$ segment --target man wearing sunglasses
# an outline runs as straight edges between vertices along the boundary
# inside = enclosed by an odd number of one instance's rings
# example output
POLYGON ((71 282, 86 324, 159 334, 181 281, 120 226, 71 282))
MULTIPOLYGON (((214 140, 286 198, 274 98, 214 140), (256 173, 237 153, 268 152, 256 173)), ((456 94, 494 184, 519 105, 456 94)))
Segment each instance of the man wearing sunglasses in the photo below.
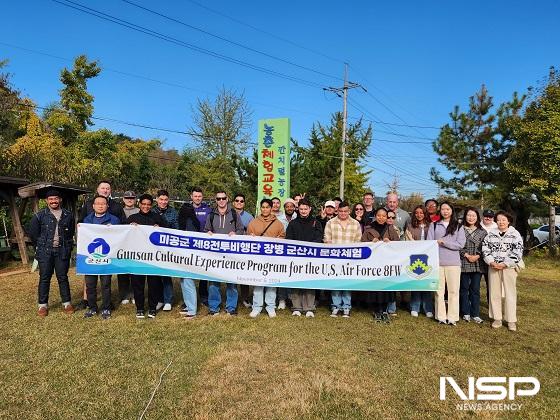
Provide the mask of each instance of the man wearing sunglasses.
MULTIPOLYGON (((233 206, 237 213, 240 219, 244 229, 244 233, 246 233, 247 227, 254 218, 249 212, 245 211, 246 200, 244 194, 239 193, 235 195, 233 202, 233 206)), ((245 307, 249 308, 253 305, 250 302, 250 285, 240 285, 240 291, 242 303, 245 307)))
MULTIPOLYGON (((218 191, 215 196, 216 206, 211 212, 207 218, 204 230, 209 234, 242 235, 244 234, 244 227, 237 212, 229 204, 227 194, 223 191, 218 191)), ((208 306, 210 315, 216 315, 220 313, 221 298, 220 283, 214 282, 208 282, 208 306)), ((233 283, 226 283, 226 301, 225 308, 228 315, 236 315, 237 309, 238 296, 237 285, 233 283)))

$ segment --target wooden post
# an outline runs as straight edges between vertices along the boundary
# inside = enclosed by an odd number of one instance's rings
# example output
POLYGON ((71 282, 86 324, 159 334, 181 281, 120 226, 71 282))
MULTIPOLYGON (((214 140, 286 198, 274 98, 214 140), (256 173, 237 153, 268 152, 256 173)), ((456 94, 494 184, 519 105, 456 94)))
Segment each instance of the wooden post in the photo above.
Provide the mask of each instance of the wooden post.
POLYGON ((15 197, 11 196, 9 202, 9 204, 14 232, 16 237, 21 258, 23 266, 28 266, 29 262, 26 245, 23 228, 21 222, 19 215, 18 209, 16 203, 15 197))

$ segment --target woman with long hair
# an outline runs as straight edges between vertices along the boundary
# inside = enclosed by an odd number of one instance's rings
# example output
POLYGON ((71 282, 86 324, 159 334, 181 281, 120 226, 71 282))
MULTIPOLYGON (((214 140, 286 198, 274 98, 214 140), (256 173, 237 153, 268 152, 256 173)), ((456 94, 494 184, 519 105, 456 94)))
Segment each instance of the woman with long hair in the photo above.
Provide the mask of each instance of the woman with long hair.
MULTIPOLYGON (((362 236, 362 242, 375 242, 384 241, 382 242, 399 241, 399 235, 392 225, 387 224, 387 210, 382 207, 375 210, 375 220, 368 226, 366 228, 362 236)), ((395 300, 395 292, 375 291, 377 292, 371 292, 370 298, 374 308, 374 317, 376 322, 390 322, 390 318, 387 311, 387 304, 390 302, 395 300)))
POLYGON ((351 217, 358 221, 360 223, 362 230, 362 232, 364 232, 366 223, 365 211, 365 207, 362 203, 358 203, 353 206, 351 214, 351 217))
POLYGON ((481 220, 480 215, 476 208, 472 207, 467 207, 464 212, 462 223, 465 231, 466 243, 464 248, 460 250, 461 262, 460 305, 460 314, 467 323, 471 320, 477 323, 483 322, 480 316, 480 283, 482 274, 486 271, 482 255, 482 243, 487 234, 486 230, 481 227, 481 220))
MULTIPOLYGON (((405 240, 426 240, 431 221, 429 214, 422 205, 417 205, 412 212, 412 217, 410 222, 405 229, 405 240)), ((425 313, 428 318, 433 318, 433 293, 429 291, 412 291, 411 293, 410 312, 412 317, 418 317, 421 307, 422 307, 425 313)))
POLYGON ((448 324, 454 326, 459 319, 459 295, 461 268, 461 261, 459 252, 465 245, 466 240, 463 227, 459 224, 453 206, 448 202, 443 202, 440 207, 440 220, 432 224, 428 231, 427 240, 436 240, 439 248, 439 287, 436 293, 435 309, 436 313, 436 318, 440 324, 448 324), (448 304, 447 309, 444 298, 446 285, 448 293, 448 304))

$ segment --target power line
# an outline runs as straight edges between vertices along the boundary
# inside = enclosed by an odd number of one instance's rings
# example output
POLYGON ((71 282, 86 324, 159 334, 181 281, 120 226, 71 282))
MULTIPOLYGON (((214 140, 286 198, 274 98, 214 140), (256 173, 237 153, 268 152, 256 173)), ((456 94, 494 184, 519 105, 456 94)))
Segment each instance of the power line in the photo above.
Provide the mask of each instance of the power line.
POLYGON ((315 82, 286 74, 231 57, 186 42, 125 20, 83 5, 71 0, 51 0, 64 6, 118 25, 150 36, 209 56, 242 66, 257 71, 277 77, 292 81, 309 87, 320 88, 323 86, 315 82))
POLYGON ((298 64, 293 62, 256 49, 240 43, 210 32, 201 28, 192 25, 164 14, 140 5, 129 0, 120 0, 123 2, 147 12, 184 26, 233 45, 261 55, 296 67, 308 71, 327 77, 338 80, 342 80, 340 77, 325 73, 315 69, 298 64))
POLYGON ((236 23, 249 28, 255 31, 259 32, 276 39, 301 49, 315 54, 336 62, 344 64, 345 61, 325 54, 316 50, 309 48, 285 38, 279 36, 270 32, 263 30, 252 25, 230 16, 222 12, 218 11, 200 3, 193 0, 187 0, 191 3, 199 7, 230 20, 236 23))

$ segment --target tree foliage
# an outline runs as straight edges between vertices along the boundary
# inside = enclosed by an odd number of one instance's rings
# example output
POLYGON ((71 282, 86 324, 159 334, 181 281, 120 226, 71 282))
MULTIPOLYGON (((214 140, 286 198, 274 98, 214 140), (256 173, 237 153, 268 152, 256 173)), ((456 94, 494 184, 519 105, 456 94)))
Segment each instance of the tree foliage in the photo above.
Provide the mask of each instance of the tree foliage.
POLYGON ((535 92, 531 102, 527 107, 523 116, 510 120, 510 127, 517 141, 506 163, 507 169, 520 178, 520 182, 516 191, 534 193, 542 200, 552 205, 560 206, 560 73, 552 68, 546 86, 535 92))
MULTIPOLYGON (((318 123, 312 127, 308 146, 301 146, 295 141, 293 145, 293 155, 291 163, 292 170, 291 179, 291 192, 304 193, 323 202, 339 195, 339 185, 341 161, 340 156, 342 141, 342 113, 334 113, 328 126, 318 123)), ((346 159, 345 164, 345 199, 351 202, 361 201, 362 195, 366 190, 368 178, 371 171, 365 169, 364 161, 372 139, 372 131, 371 126, 364 127, 360 119, 347 127, 346 159)))
MULTIPOLYGON (((25 108, 20 105, 20 93, 12 86, 10 78, 10 73, 1 71, 0 74, 0 153, 18 138, 25 134, 20 123, 20 116, 21 112, 26 112, 25 108)), ((8 60, 0 60, 0 71, 7 66, 8 60)))

